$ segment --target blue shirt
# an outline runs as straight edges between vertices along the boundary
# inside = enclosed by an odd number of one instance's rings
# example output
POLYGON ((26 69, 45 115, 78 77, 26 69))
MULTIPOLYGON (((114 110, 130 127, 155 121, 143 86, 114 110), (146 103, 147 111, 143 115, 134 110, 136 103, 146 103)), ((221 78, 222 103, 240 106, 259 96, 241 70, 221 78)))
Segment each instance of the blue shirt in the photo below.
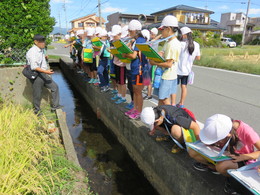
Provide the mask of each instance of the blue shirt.
MULTIPOLYGON (((134 75, 138 75, 141 67, 141 69, 143 68, 146 63, 147 65, 147 60, 144 54, 141 54, 141 57, 142 61, 140 65, 140 59, 138 55, 137 58, 131 61, 131 74, 134 75)), ((135 44, 140 43, 145 43, 146 41, 146 39, 142 37, 138 37, 135 42, 135 44)), ((135 51, 139 51, 139 50, 135 45, 134 50, 135 51)))
POLYGON ((92 44, 91 39, 86 38, 83 43, 83 47, 87 49, 92 49, 92 44))

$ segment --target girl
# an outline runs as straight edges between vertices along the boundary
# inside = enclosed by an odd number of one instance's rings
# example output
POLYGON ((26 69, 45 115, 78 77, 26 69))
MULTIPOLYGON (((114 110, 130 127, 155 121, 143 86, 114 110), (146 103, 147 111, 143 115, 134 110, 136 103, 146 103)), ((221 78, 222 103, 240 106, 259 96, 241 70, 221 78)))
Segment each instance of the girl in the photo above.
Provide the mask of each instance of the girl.
POLYGON ((171 105, 169 104, 175 105, 176 92, 177 88, 177 64, 178 62, 181 49, 181 45, 175 35, 176 32, 179 31, 177 18, 176 17, 171 15, 167 15, 163 20, 161 25, 159 29, 160 30, 162 31, 162 37, 166 38, 170 37, 166 42, 163 48, 162 52, 162 56, 165 58, 166 62, 163 62, 159 63, 152 60, 150 60, 150 64, 152 65, 156 65, 159 67, 163 68, 162 80, 161 80, 159 89, 154 89, 154 93, 159 96, 159 105, 171 105), (170 96, 173 95, 172 102, 171 101, 170 96))
POLYGON ((187 94, 187 90, 188 76, 191 72, 192 67, 194 59, 199 60, 200 60, 200 47, 198 43, 194 41, 193 41, 191 28, 186 27, 184 27, 180 29, 182 33, 182 39, 181 44, 182 46, 181 51, 180 58, 177 71, 178 79, 177 84, 181 83, 181 98, 177 106, 183 108, 184 106, 184 102, 186 98, 187 94))
POLYGON ((131 20, 128 26, 129 36, 134 39, 134 41, 132 45, 133 49, 133 53, 129 54, 123 54, 123 58, 124 57, 132 59, 131 64, 131 73, 133 88, 134 108, 125 113, 125 115, 129 116, 129 118, 134 119, 138 119, 142 110, 143 102, 142 91, 143 87, 142 80, 142 68, 144 64, 147 64, 147 61, 145 57, 139 50, 135 45, 137 43, 144 43, 147 41, 146 40, 141 33, 142 26, 140 22, 137 20, 131 20))
MULTIPOLYGON (((225 176, 229 176, 227 172, 228 169, 236 169, 256 161, 256 160, 260 155, 260 138, 258 134, 250 126, 243 122, 239 120, 234 120, 225 115, 219 114, 215 114, 207 119, 203 129, 201 130, 199 135, 200 139, 204 144, 209 145, 214 145, 221 148, 229 141, 227 149, 230 154, 229 156, 233 159, 232 160, 220 161, 215 165, 211 164, 198 153, 191 149, 189 149, 189 155, 193 158, 198 162, 193 165, 195 169, 202 171, 215 170, 219 173, 225 176), (255 151, 254 146, 256 149, 255 151)), ((230 186, 229 180, 227 178, 224 190, 228 192, 234 191, 230 186)))

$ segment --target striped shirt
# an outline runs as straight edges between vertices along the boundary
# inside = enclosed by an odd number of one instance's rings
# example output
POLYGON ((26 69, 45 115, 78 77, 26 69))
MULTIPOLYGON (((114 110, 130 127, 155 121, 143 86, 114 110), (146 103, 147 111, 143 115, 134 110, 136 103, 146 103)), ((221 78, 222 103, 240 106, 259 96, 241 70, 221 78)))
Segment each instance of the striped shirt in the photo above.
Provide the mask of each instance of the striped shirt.
POLYGON ((33 45, 28 51, 26 54, 27 65, 30 65, 31 69, 34 70, 38 67, 39 67, 44 70, 47 70, 48 68, 45 57, 44 50, 45 49, 41 49, 35 45, 33 45))

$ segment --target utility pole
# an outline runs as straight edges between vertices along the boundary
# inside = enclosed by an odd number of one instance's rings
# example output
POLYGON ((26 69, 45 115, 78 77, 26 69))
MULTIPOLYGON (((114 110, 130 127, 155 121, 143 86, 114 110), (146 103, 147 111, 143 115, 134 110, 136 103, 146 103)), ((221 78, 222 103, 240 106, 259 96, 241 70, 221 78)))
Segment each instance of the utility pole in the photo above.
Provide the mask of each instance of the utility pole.
POLYGON ((60 27, 59 32, 60 30, 60 36, 61 34, 61 22, 60 11, 59 14, 59 29, 60 27))
POLYGON ((68 32, 67 19, 66 6, 66 0, 64 0, 64 5, 63 6, 65 14, 66 30, 66 35, 68 32))
POLYGON ((247 29, 248 16, 250 5, 250 0, 248 0, 248 2, 246 14, 246 18, 245 19, 243 32, 241 46, 245 45, 244 44, 245 39, 246 27, 247 29))
POLYGON ((101 5, 100 0, 98 0, 99 16, 99 26, 102 27, 101 13, 101 5))

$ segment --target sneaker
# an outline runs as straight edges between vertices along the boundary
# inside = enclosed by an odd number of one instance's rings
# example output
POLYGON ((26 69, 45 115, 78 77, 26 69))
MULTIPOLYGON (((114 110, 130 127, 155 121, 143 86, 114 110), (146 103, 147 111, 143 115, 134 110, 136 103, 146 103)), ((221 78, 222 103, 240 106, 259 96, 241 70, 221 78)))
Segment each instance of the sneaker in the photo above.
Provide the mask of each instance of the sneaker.
POLYGON ((142 99, 147 100, 153 99, 152 98, 152 96, 146 96, 142 99))
POLYGON ((131 114, 127 116, 131 119, 136 119, 140 118, 140 115, 141 113, 137 111, 136 111, 131 114))
POLYGON ((54 107, 53 108, 52 106, 51 111, 55 111, 55 110, 63 108, 65 106, 59 105, 54 107))
POLYGON ((113 94, 117 94, 119 92, 116 90, 112 90, 111 93, 113 94))
POLYGON ((120 104, 126 102, 126 99, 121 97, 121 98, 116 101, 115 104, 120 104))
POLYGON ((133 102, 131 102, 126 106, 125 107, 125 108, 130 110, 133 109, 134 105, 133 102))
POLYGON ((122 97, 120 97, 116 94, 116 95, 111 98, 111 100, 117 100, 118 99, 122 97))
POLYGON ((93 83, 95 81, 94 77, 93 79, 92 77, 88 83, 93 83))
POLYGON ((184 108, 184 105, 176 104, 176 107, 180 108, 184 108))
POLYGON ((109 91, 109 90, 108 86, 104 86, 102 87, 101 88, 101 92, 103 93, 109 91))
POLYGON ((124 113, 127 117, 128 116, 135 112, 134 108, 132 108, 132 109, 124 113))
POLYGON ((204 164, 198 162, 194 162, 193 164, 193 168, 199 171, 208 171, 208 166, 204 164))
POLYGON ((208 167, 208 171, 212 173, 212 174, 219 175, 220 173, 215 169, 211 169, 213 168, 208 167))

